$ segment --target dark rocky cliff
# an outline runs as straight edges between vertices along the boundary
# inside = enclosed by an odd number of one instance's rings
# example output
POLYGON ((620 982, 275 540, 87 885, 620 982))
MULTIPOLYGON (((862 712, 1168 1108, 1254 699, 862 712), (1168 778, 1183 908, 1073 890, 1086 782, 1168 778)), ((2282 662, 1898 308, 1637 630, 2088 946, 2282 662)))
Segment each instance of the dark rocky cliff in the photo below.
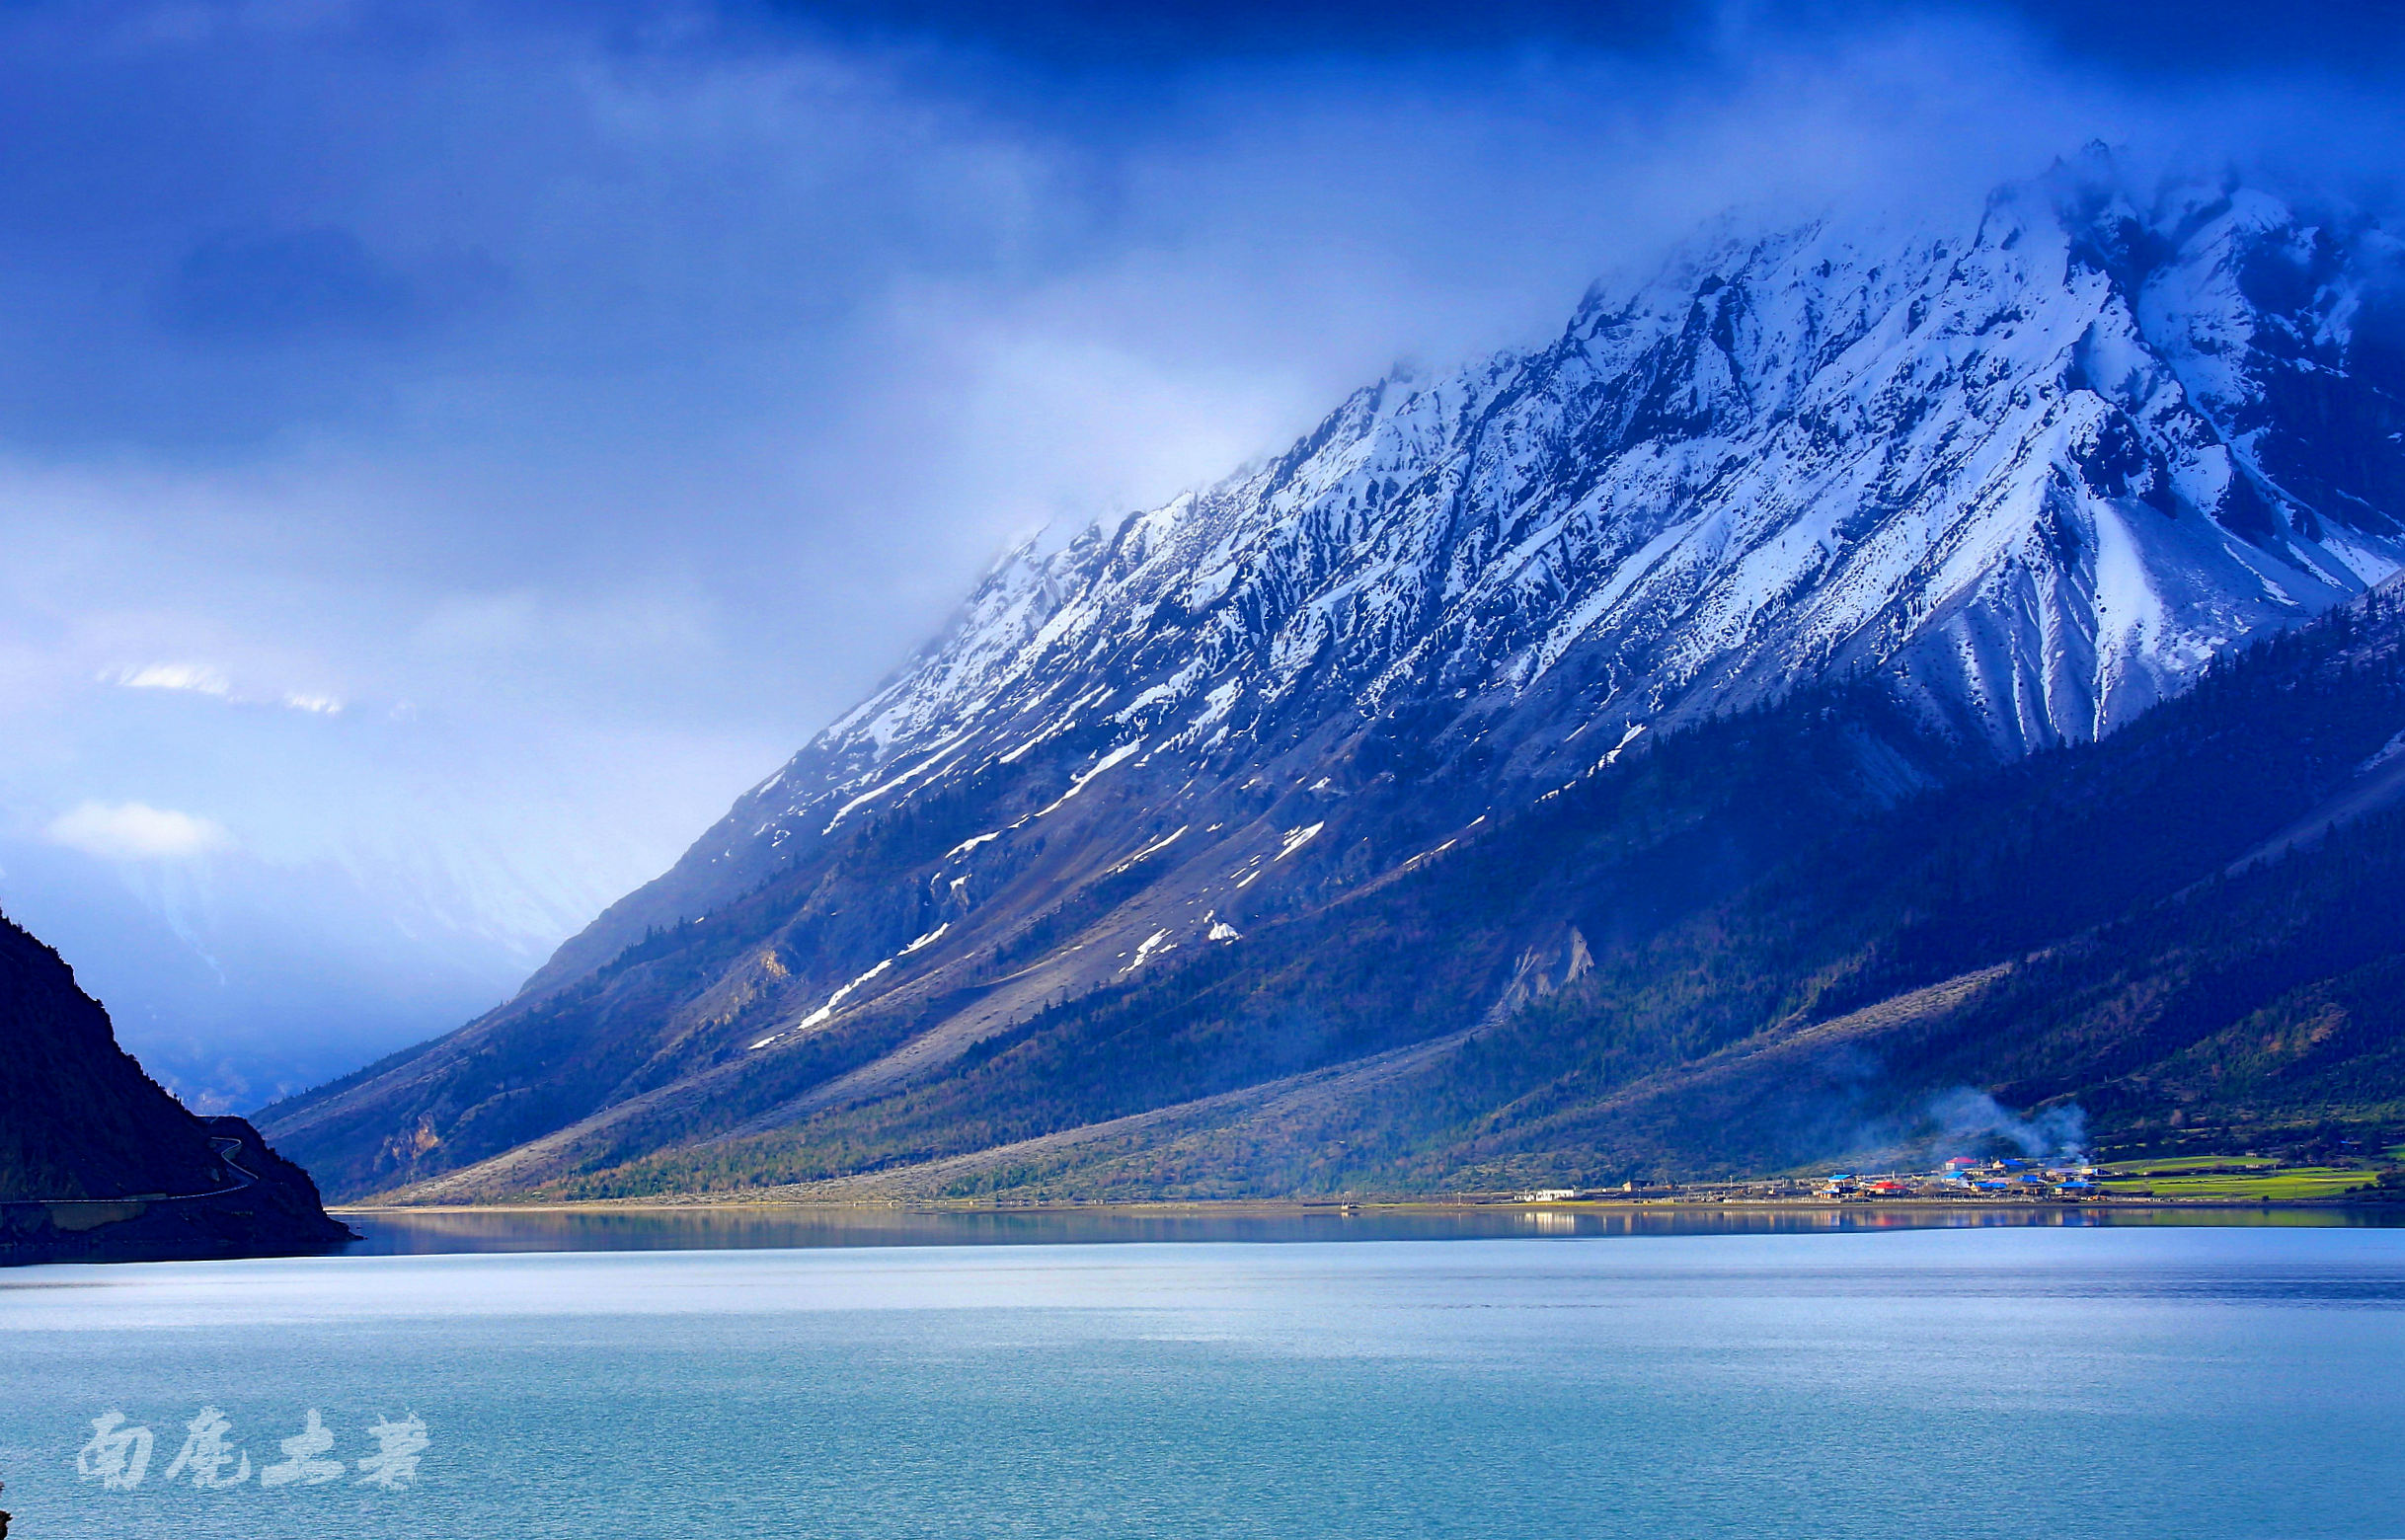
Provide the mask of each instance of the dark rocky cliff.
POLYGON ((275 1155, 242 1117, 197 1117, 162 1089, 117 1044, 106 1011, 76 985, 72 970, 53 950, 0 917, 0 1264, 70 1260, 137 1260, 295 1253, 320 1250, 350 1238, 350 1232, 326 1215, 308 1173, 275 1155))

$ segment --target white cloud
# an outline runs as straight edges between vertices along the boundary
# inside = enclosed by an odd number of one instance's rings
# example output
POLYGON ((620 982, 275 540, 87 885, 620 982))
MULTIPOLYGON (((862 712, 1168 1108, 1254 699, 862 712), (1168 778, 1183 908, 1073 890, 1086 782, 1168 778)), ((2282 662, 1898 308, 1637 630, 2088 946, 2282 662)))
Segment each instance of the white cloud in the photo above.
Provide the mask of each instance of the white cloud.
MULTIPOLYGON (((191 662, 159 662, 102 673, 101 681, 131 689, 174 691, 201 694, 236 704, 261 704, 261 697, 235 694, 228 676, 213 665, 191 662)), ((304 691, 287 691, 272 700, 288 709, 319 715, 336 715, 345 709, 347 702, 337 695, 304 691)))
POLYGON ((230 693, 230 682, 222 672, 208 665, 185 662, 162 663, 121 670, 114 676, 114 682, 126 688, 186 691, 223 697, 230 693))
POLYGON ((89 800, 50 821, 43 833, 50 842, 108 860, 173 860, 190 858, 231 845, 231 835, 216 821, 176 810, 157 808, 141 803, 107 804, 89 800))

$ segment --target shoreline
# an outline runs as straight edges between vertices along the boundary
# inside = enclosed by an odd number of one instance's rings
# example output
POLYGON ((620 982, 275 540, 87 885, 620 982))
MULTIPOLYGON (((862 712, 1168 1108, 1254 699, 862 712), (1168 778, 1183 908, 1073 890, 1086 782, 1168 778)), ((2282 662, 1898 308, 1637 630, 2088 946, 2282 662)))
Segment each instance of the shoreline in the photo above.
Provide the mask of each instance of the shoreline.
POLYGON ((1392 1214, 1609 1213, 2032 1213, 2257 1211, 2264 1210, 2396 1212, 2405 1216, 2405 1204, 2338 1198, 2085 1198, 2073 1200, 2024 1198, 1801 1199, 1640 1199, 1525 1202, 1502 1198, 1344 1199, 1195 1199, 1013 1202, 685 1198, 681 1197, 533 1202, 416 1204, 329 1204, 328 1214, 391 1215, 481 1213, 759 1213, 1064 1214, 1141 1217, 1207 1215, 1281 1217, 1392 1214))

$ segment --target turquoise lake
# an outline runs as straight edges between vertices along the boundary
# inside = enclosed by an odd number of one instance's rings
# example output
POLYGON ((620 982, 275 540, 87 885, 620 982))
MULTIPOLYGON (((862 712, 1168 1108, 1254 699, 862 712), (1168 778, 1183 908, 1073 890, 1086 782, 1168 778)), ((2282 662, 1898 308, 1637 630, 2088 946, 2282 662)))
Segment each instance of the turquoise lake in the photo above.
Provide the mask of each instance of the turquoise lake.
POLYGON ((2288 1226, 1944 1226, 1827 1232, 1292 1241, 1129 1238, 1123 1245, 1029 1244, 993 1229, 946 1245, 940 1226, 909 1243, 664 1249, 672 1228, 618 1242, 625 1250, 511 1250, 505 1225, 451 1247, 404 1225, 373 1234, 362 1256, 225 1264, 59 1267, 0 1272, 0 1502, 18 1515, 15 1537, 2198 1537, 2405 1536, 2405 1228, 2288 1226), (360 1479, 378 1424, 424 1430, 413 1481, 360 1479), (167 1471, 197 1420, 230 1463, 167 1471), (137 1425, 151 1452, 138 1486, 129 1475, 137 1425), (240 1483, 196 1488, 193 1468, 240 1483))

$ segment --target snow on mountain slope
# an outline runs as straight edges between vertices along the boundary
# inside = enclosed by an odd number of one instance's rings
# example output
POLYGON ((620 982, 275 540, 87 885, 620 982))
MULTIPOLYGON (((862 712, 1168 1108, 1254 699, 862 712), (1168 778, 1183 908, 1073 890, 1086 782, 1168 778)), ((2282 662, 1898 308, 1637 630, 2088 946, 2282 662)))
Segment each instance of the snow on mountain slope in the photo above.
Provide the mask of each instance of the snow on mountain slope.
POLYGON ((2140 206, 2094 161, 1995 195, 1975 229, 1810 227, 1767 238, 1707 240, 1632 293, 1592 293, 1555 345, 1429 380, 1391 379, 1358 393, 1283 456, 1161 508, 1018 547, 981 583, 951 632, 756 791, 698 852, 746 883, 871 808, 1031 754, 1076 724, 1110 724, 1113 753, 1240 763, 1269 758, 1293 734, 1409 708, 1446 747, 1500 743, 1502 781, 1535 784, 1584 771, 1631 727, 1747 703, 1831 670, 1880 669, 1942 718, 2005 750, 2097 734, 2182 685, 2236 639, 2305 617, 2398 570, 2405 491, 2391 281, 2397 243, 2357 220, 2318 218, 2247 188, 2176 187, 2140 206))
POLYGON ((1834 218, 1774 235, 1710 234, 1631 289, 1593 291, 1553 345, 1430 378, 1394 377, 1357 393, 1285 454, 1156 509, 1028 540, 994 566, 948 632, 747 797, 676 866, 566 946, 515 1004, 468 1030, 481 1042, 648 938, 779 892, 774 945, 674 1003, 643 1071, 592 1092, 595 1107, 650 1093, 704 1061, 725 1075, 859 1012, 976 984, 984 1004, 932 1025, 893 1060, 916 1074, 1007 1020, 1188 947, 1235 944, 1253 912, 1356 860, 1358 883, 1415 856, 1344 802, 1376 782, 1422 788, 1437 835, 1487 808, 1507 810, 1608 760, 1639 734, 1844 673, 1881 677, 1931 721, 1995 755, 2099 734, 2184 685, 2237 640, 2311 616, 2405 566, 2405 330, 2398 243, 2361 216, 2222 184, 2134 192, 2099 152, 1997 194, 1966 225, 1834 218), (912 819, 944 832, 927 851, 896 832, 912 819), (1069 925, 1064 893, 1094 896, 1069 925))

